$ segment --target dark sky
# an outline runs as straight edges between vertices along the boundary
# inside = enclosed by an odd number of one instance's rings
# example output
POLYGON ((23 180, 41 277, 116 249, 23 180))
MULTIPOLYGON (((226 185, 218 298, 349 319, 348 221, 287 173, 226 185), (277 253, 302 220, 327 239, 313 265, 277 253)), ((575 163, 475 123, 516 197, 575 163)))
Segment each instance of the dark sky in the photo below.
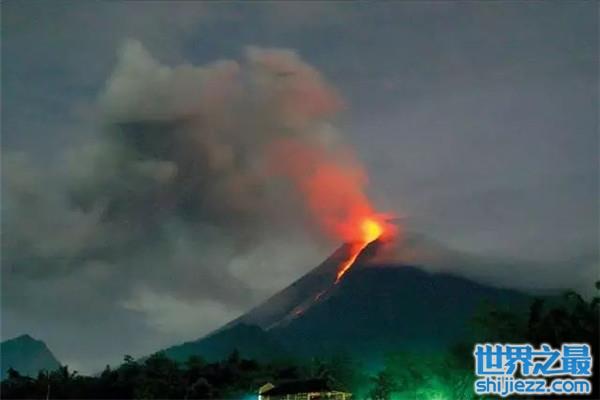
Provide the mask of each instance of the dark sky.
POLYGON ((338 140, 352 145, 370 177, 369 193, 379 209, 402 216, 407 230, 419 232, 456 250, 494 259, 523 260, 523 264, 547 265, 548 272, 532 278, 539 287, 584 286, 598 276, 598 11, 596 2, 456 2, 302 3, 22 2, 10 1, 2 3, 2 340, 25 332, 46 341, 60 360, 89 373, 128 354, 139 356, 170 344, 196 338, 228 321, 312 268, 338 245, 315 234, 292 198, 282 203, 280 189, 256 180, 257 149, 280 130, 338 140), (283 115, 263 99, 281 89, 278 82, 264 76, 265 69, 283 74, 293 70, 295 84, 282 90, 306 89, 321 109, 295 104, 300 111, 283 115))

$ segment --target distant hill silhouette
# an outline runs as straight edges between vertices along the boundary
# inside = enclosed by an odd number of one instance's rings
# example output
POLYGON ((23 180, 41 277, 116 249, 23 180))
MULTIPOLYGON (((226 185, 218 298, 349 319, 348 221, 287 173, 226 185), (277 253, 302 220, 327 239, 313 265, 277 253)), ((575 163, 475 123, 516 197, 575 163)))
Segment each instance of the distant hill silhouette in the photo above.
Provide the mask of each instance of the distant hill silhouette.
POLYGON ((60 363, 55 357, 43 341, 35 339, 28 335, 22 335, 0 343, 1 369, 1 377, 4 379, 9 368, 13 368, 23 375, 36 376, 39 370, 54 370, 60 367, 60 363))

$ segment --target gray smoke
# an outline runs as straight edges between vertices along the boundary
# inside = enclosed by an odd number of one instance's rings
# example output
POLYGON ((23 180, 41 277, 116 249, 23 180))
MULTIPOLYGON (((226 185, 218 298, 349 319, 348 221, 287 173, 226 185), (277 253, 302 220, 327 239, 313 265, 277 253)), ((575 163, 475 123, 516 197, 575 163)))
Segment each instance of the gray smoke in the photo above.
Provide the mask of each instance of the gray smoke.
MULTIPOLYGON (((317 264, 328 245, 288 181, 275 177, 266 169, 265 146, 277 138, 295 138, 333 149, 341 143, 331 121, 342 107, 339 97, 314 68, 302 61, 294 51, 248 47, 242 61, 224 60, 201 66, 186 64, 173 67, 160 64, 138 41, 127 41, 120 50, 118 61, 98 100, 99 133, 86 145, 65 150, 64 168, 41 170, 25 155, 5 153, 3 221, 6 238, 2 241, 3 308, 23 325, 51 341, 56 318, 64 318, 64 313, 79 324, 85 343, 93 343, 93 328, 107 319, 117 319, 124 336, 122 349, 135 340, 135 332, 140 329, 171 333, 173 342, 195 330, 199 335, 243 311, 299 275, 298 268, 317 264), (64 296, 72 296, 74 302, 65 309, 64 296), (145 315, 146 327, 140 328, 138 315, 145 315)), ((148 343, 157 339, 149 334, 148 343)))

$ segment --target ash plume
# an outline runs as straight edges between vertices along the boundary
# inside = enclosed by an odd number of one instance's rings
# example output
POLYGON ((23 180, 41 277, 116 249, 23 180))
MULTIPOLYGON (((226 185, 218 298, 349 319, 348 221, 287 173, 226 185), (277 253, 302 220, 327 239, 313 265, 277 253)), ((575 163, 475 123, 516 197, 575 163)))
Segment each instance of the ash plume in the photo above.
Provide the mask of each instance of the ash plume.
MULTIPOLYGON (((14 307, 31 314, 31 320, 20 322, 34 333, 49 325, 44 335, 52 340, 52 319, 63 312, 60 299, 65 286, 75 292, 86 290, 85 303, 71 306, 72 320, 87 321, 92 315, 100 320, 110 313, 126 331, 131 328, 131 342, 140 327, 132 325, 132 314, 145 315, 150 329, 182 335, 190 330, 190 319, 203 329, 212 329, 223 320, 199 321, 198 315, 222 315, 223 306, 229 311, 224 319, 231 318, 300 275, 299 266, 311 266, 340 242, 313 212, 296 180, 277 161, 276 143, 299 143, 327 156, 329 163, 351 171, 361 171, 335 127, 335 117, 343 109, 343 101, 318 71, 290 50, 247 47, 241 60, 223 60, 199 66, 190 64, 171 66, 161 64, 139 42, 130 40, 121 47, 117 62, 98 99, 98 131, 93 140, 80 147, 65 150, 65 160, 60 170, 40 170, 23 154, 5 154, 3 225, 10 234, 2 243, 3 261, 4 295, 7 314, 14 307), (13 302, 24 287, 33 294, 23 302, 13 302), (181 321, 172 321, 174 308, 181 321)), ((362 194, 365 182, 360 173, 348 175, 356 193, 362 194)), ((319 159, 308 165, 314 169, 324 160, 319 159)), ((335 198, 336 186, 331 186, 331 198, 335 198)))
MULTIPOLYGON (((341 108, 341 100, 315 69, 302 61, 293 51, 247 48, 243 62, 220 61, 204 66, 185 65, 174 67, 163 66, 151 57, 138 42, 130 42, 121 49, 120 59, 100 98, 105 120, 111 131, 109 146, 116 159, 112 162, 120 167, 118 181, 123 181, 122 172, 126 170, 131 184, 144 186, 144 195, 137 199, 127 192, 121 200, 119 194, 108 200, 106 217, 111 220, 122 220, 121 214, 142 214, 145 224, 157 212, 170 212, 192 222, 200 221, 252 236, 263 226, 276 225, 302 214, 304 200, 289 188, 290 182, 286 176, 274 176, 265 163, 272 143, 283 140, 308 143, 314 148, 335 153, 340 141, 330 121, 341 108), (148 196, 152 199, 152 210, 148 210, 148 196)), ((105 188, 94 185, 98 192, 106 192, 105 188)), ((311 221, 304 216, 302 223, 310 225, 311 221)), ((92 194, 92 199, 98 198, 98 194, 92 194)))

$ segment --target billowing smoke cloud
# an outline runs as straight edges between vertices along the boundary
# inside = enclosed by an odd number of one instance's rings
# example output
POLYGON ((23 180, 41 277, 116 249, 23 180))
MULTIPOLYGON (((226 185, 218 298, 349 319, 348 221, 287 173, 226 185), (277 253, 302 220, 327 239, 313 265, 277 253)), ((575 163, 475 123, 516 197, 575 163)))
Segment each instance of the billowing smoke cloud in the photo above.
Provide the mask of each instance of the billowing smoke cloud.
MULTIPOLYGON (((64 296, 72 296, 74 301, 68 310, 71 320, 98 324, 110 314, 131 336, 123 341, 123 351, 154 351, 157 339, 147 336, 154 347, 133 346, 141 315, 146 315, 146 329, 170 333, 169 342, 202 334, 242 311, 314 266, 340 239, 315 211, 315 204, 305 203, 305 192, 289 169, 295 150, 305 149, 327 156, 330 165, 348 172, 343 185, 330 185, 331 192, 318 201, 339 205, 353 198, 366 205, 364 174, 334 128, 335 115, 342 109, 342 101, 319 73, 292 51, 248 47, 241 61, 224 60, 201 66, 186 64, 173 67, 160 64, 138 41, 128 41, 120 50, 117 63, 98 99, 99 134, 87 145, 66 151, 65 169, 40 171, 23 155, 5 155, 3 221, 5 232, 10 232, 3 241, 3 308, 31 315, 22 325, 52 341, 53 320, 64 312, 64 296), (21 294, 25 286, 31 294, 23 301, 21 294), (295 149, 283 144, 297 144, 295 149)), ((318 170, 323 156, 303 166, 318 170)))
POLYGON ((187 222, 202 222, 254 237, 265 226, 280 225, 303 214, 300 200, 290 193, 289 182, 271 174, 266 164, 271 142, 284 139, 309 142, 319 148, 340 146, 330 122, 342 104, 334 91, 323 81, 319 73, 290 51, 249 48, 243 62, 221 61, 202 67, 187 65, 172 68, 161 65, 148 54, 139 42, 128 42, 121 51, 119 62, 100 99, 107 123, 112 131, 110 145, 113 171, 100 170, 101 177, 95 177, 91 193, 81 193, 79 197, 84 206, 108 193, 113 195, 107 200, 105 217, 110 221, 118 221, 135 216, 131 223, 147 225, 160 213, 174 214, 187 222))

